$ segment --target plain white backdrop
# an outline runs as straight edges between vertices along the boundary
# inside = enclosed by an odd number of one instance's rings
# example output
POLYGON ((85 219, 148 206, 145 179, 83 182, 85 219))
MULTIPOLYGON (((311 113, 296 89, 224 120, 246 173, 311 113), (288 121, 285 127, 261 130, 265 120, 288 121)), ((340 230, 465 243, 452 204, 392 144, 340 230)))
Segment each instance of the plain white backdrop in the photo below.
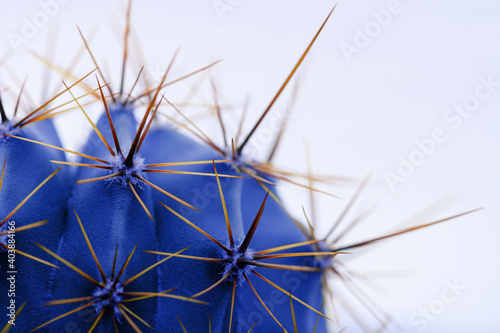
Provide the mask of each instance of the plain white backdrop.
MULTIPOLYGON (((500 177, 500 5, 497 1, 360 0, 340 2, 298 74, 301 89, 281 147, 275 161, 278 166, 305 172, 304 140, 309 143, 314 173, 350 176, 360 180, 371 171, 373 182, 349 216, 353 218, 369 203, 377 201, 377 211, 349 235, 348 242, 361 240, 480 207, 484 210, 454 221, 380 244, 353 255, 349 262, 355 270, 376 278, 377 288, 369 282, 364 289, 394 318, 389 331, 450 333, 473 332, 491 333, 500 331, 497 314, 500 303, 500 289, 497 284, 500 267, 499 217, 500 177), (392 187, 387 180, 388 173, 402 177, 392 187), (466 289, 450 292, 449 283, 456 282, 466 289), (429 140, 437 130, 439 138, 432 149, 429 140), (421 312, 430 308, 428 320, 421 312), (462 116, 454 110, 462 105, 462 116), (427 152, 420 146, 427 141, 427 152)), ((181 51, 173 69, 172 78, 196 69, 218 59, 225 59, 200 80, 191 80, 166 90, 169 98, 180 103, 193 83, 199 82, 200 88, 196 101, 211 103, 210 76, 216 81, 223 105, 229 106, 224 115, 230 134, 234 136, 244 100, 250 96, 250 106, 245 128, 245 134, 273 96, 333 6, 333 1, 292 1, 199 0, 195 1, 134 1, 132 13, 133 32, 142 46, 147 72, 158 80, 178 47, 181 51)), ((7 106, 12 106, 19 88, 9 71, 13 71, 20 80, 29 77, 26 89, 35 105, 55 90, 62 76, 53 71, 48 79, 44 65, 28 53, 31 49, 66 67, 82 44, 75 24, 87 35, 97 26, 91 46, 114 88, 118 89, 126 1, 60 1, 31 1, 17 2, 1 0, 0 5, 0 54, 10 54, 0 71, 0 82, 7 106)), ((317 195, 319 233, 324 232, 340 213, 357 184, 327 188, 345 199, 341 200, 317 195)), ((56 119, 65 145, 73 149, 81 144, 89 130, 80 113, 74 112, 56 119)), ((301 205, 310 211, 307 191, 284 185, 282 193, 289 208, 300 217, 301 205)), ((273 128, 272 121, 280 119, 291 96, 291 85, 281 97, 254 144, 267 143, 266 129, 273 128)), ((355 299, 348 299, 373 332, 377 330, 377 323, 355 299)), ((350 327, 349 332, 360 332, 361 328, 341 309, 341 325, 334 328, 350 327)), ((85 53, 74 72, 81 77, 94 68, 85 53)), ((132 60, 127 71, 127 87, 131 86, 140 66, 132 60)), ((209 135, 219 140, 220 134, 213 122, 201 119, 209 135)), ((88 108, 94 118, 102 111, 99 105, 88 108)), ((347 294, 340 283, 334 289, 347 294)), ((29 108, 30 104, 25 98, 23 106, 29 108)))

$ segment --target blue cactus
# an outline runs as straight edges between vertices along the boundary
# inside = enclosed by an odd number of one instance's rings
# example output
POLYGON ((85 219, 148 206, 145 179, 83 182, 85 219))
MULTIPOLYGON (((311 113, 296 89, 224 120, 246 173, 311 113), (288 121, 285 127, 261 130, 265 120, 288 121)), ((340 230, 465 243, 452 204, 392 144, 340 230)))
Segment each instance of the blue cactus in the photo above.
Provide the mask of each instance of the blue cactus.
MULTIPOLYGON (((74 332, 209 332, 326 332, 329 317, 323 310, 326 273, 333 273, 343 279, 336 257, 346 250, 353 250, 372 243, 459 217, 469 212, 350 245, 339 245, 349 227, 332 239, 337 223, 324 238, 317 238, 312 227, 306 227, 287 212, 279 197, 280 182, 287 181, 314 191, 312 187, 289 180, 287 175, 270 164, 279 136, 267 162, 254 161, 246 153, 245 148, 305 58, 333 11, 328 16, 257 122, 242 141, 227 137, 219 106, 215 102, 225 146, 219 146, 196 127, 190 130, 200 141, 187 136, 170 124, 164 125, 155 120, 164 101, 192 123, 182 112, 161 93, 177 54, 175 55, 158 85, 131 98, 142 69, 128 94, 124 93, 130 9, 129 3, 120 86, 116 94, 98 69, 99 76, 106 84, 109 95, 105 95, 101 81, 97 78, 97 89, 86 88, 103 102, 103 112, 95 124, 72 91, 95 71, 89 73, 19 120, 16 108, 10 121, 0 99, 0 167, 0 257, 2 266, 0 288, 7 291, 10 287, 8 265, 14 237, 16 245, 16 308, 11 318, 20 317, 15 326, 9 324, 1 331, 74 332), (51 119, 55 114, 46 107, 64 93, 68 93, 93 130, 78 152, 63 148, 51 119), (75 155, 79 160, 67 161, 64 152, 75 155)), ((99 68, 82 33, 80 33, 95 65, 99 68)), ((7 309, 11 299, 2 298, 0 305, 7 309)), ((189 76, 209 68, 212 64, 185 76, 189 76)), ((353 200, 357 197, 367 182, 363 182, 353 200)))

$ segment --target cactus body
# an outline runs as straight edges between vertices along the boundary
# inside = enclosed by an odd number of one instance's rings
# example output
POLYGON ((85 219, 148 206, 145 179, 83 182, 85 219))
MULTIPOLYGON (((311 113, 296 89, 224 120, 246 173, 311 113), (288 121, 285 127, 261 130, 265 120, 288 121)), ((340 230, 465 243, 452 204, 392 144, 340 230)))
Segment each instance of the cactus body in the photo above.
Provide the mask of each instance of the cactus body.
MULTIPOLYGON (((42 242, 53 248, 57 249, 65 228, 66 216, 66 208, 72 176, 69 169, 62 171, 49 180, 4 224, 3 228, 8 226, 9 221, 15 221, 15 227, 19 228, 43 220, 50 220, 48 223, 37 228, 16 233, 14 237, 16 248, 42 259, 53 262, 42 250, 35 246, 33 242, 42 242)), ((58 168, 50 160, 65 161, 64 153, 5 136, 3 141, 0 134, 0 158, 2 165, 6 158, 6 167, 0 195, 0 220, 5 218, 18 204, 42 182, 58 168)), ((49 309, 41 305, 47 300, 47 292, 52 290, 51 278, 54 273, 54 268, 47 266, 16 253, 15 258, 15 298, 18 309, 24 301, 28 304, 23 310, 24 320, 18 322, 17 331, 28 331, 44 319, 50 319, 49 309)), ((18 136, 29 139, 49 142, 53 144, 60 144, 57 134, 50 119, 42 122, 27 126, 12 133, 18 136)), ((1 247, 0 254, 2 265, 0 280, 0 288, 6 292, 10 289, 8 262, 8 252, 1 247)), ((1 297, 0 304, 4 310, 11 298, 1 297)))
MULTIPOLYGON (((167 190, 172 189, 173 194, 177 195, 195 206, 199 211, 193 210, 159 193, 155 193, 155 197, 211 235, 225 245, 229 243, 223 211, 215 177, 184 175, 152 175, 152 182, 167 190)), ((210 316, 213 331, 227 330, 232 289, 231 283, 225 282, 199 298, 210 302, 209 306, 187 303, 166 299, 160 299, 157 320, 158 329, 177 328, 182 331, 174 314, 179 314, 187 329, 207 331, 210 316), (185 316, 190 313, 197 313, 197 316, 185 316)), ((158 251, 174 253, 190 245, 185 254, 211 258, 222 258, 224 253, 217 245, 160 205, 156 205, 156 212, 158 227, 158 251)), ((219 263, 208 262, 177 258, 160 267, 160 289, 164 290, 178 285, 176 291, 183 295, 191 296, 210 286, 222 277, 224 266, 219 263)), ((220 158, 209 149, 202 145, 169 128, 157 128, 150 133, 145 143, 144 152, 152 160, 166 162, 210 160, 220 158)), ((222 178, 221 183, 224 192, 234 237, 241 241, 243 237, 243 229, 241 221, 241 193, 242 179, 222 178)), ((196 172, 215 173, 211 163, 181 169, 196 172)), ((235 175, 234 171, 229 165, 217 164, 218 173, 235 175)))
MULTIPOLYGON (((268 199, 262 218, 252 242, 252 247, 256 250, 262 250, 294 243, 304 242, 308 240, 302 232, 273 199, 268 199)), ((321 280, 321 273, 300 272, 272 269, 257 269, 262 275, 296 297, 319 310, 322 303, 321 280)), ((258 320, 255 329, 265 329, 269 332, 282 332, 281 329, 258 301, 250 287, 244 284, 237 295, 237 304, 238 332, 246 332, 258 320)), ((261 295, 265 295, 265 303, 277 318, 289 332, 294 331, 289 296, 283 293, 259 278, 255 277, 251 282, 261 295)), ((246 203, 242 207, 243 220, 245 231, 249 228, 255 216, 256 209, 261 203, 266 192, 254 179, 243 182, 242 201, 246 203)), ((298 332, 309 332, 315 325, 319 315, 294 301, 294 306, 298 332)), ((280 264, 300 266, 316 266, 314 257, 308 257, 280 258, 269 260, 269 262, 280 264)), ((315 252, 311 244, 282 251, 278 253, 315 252)), ((319 318, 317 332, 325 332, 325 318, 319 318)))

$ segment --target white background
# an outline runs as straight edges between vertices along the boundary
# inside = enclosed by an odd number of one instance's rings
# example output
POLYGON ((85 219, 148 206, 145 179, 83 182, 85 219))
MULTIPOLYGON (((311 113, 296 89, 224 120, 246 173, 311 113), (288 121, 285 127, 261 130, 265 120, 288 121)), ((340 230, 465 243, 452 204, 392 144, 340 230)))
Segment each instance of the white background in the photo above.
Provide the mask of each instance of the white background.
MULTIPOLYGON (((478 207, 486 207, 483 211, 361 251, 349 263, 359 272, 372 272, 380 288, 365 288, 395 320, 389 331, 418 332, 420 327, 411 324, 410 317, 421 308, 435 304, 446 287, 445 281, 458 281, 467 288, 428 325, 425 332, 499 332, 497 311, 500 306, 500 293, 496 282, 500 271, 498 233, 500 181, 499 172, 500 86, 455 130, 443 118, 445 111, 474 94, 481 75, 500 83, 500 3, 491 0, 465 1, 402 0, 399 5, 400 13, 390 17, 390 23, 373 33, 368 46, 358 48, 359 53, 347 58, 340 47, 355 44, 356 29, 363 30, 375 22, 372 11, 387 9, 391 0, 341 1, 300 71, 302 87, 276 162, 280 166, 304 172, 306 168, 303 145, 305 139, 310 143, 314 172, 362 178, 371 170, 373 181, 350 216, 354 216, 375 199, 379 209, 349 236, 348 241, 364 240, 403 227, 431 221, 478 207), (446 137, 414 172, 392 190, 385 179, 386 172, 397 172, 400 156, 406 158, 418 149, 414 141, 428 139, 435 128, 443 128, 446 137), (382 271, 402 271, 390 274, 375 273, 382 271)), ((223 1, 232 9, 223 13, 217 11, 213 1, 136 1, 133 5, 132 19, 133 29, 142 45, 148 72, 159 79, 177 48, 182 47, 171 77, 176 77, 221 58, 222 62, 208 73, 217 82, 223 104, 233 106, 224 115, 230 134, 234 134, 245 97, 252 97, 245 133, 269 102, 332 7, 332 1, 223 1)), ((12 38, 23 37, 23 27, 44 9, 43 2, 32 1, 16 2, 2 0, 0 4, 0 52, 12 53, 6 62, 21 80, 29 76, 26 90, 37 105, 42 101, 44 88, 52 94, 61 76, 54 72, 47 81, 42 64, 27 53, 29 48, 46 55, 57 64, 66 66, 82 44, 75 23, 87 36, 95 25, 99 28, 91 46, 114 88, 118 89, 125 7, 125 1, 69 1, 53 11, 53 15, 24 41, 18 51, 12 51, 12 38), (47 52, 47 39, 53 40, 47 52)), ((341 200, 317 196, 319 235, 334 221, 355 189, 355 184, 327 189, 346 198, 341 200)), ((79 112, 57 119, 66 146, 74 148, 81 144, 89 129, 79 112)), ((290 209, 299 214, 303 204, 310 212, 307 192, 284 185, 283 195, 290 209)), ((10 108, 14 103, 18 89, 4 64, 0 75, 6 103, 10 108)), ((189 86, 197 79, 167 90, 167 98, 181 102, 189 86)), ((353 299, 349 300, 373 332, 378 323, 353 299)), ((85 53, 74 73, 80 77, 94 68, 85 53)), ((205 75, 197 101, 211 102, 210 84, 205 75)), ((292 90, 290 86, 276 104, 276 118, 285 109, 292 90)), ((341 327, 350 326, 349 332, 357 332, 361 329, 341 310, 341 327)), ((127 88, 131 86, 140 66, 132 62, 127 71, 127 88)), ((202 122, 210 135, 219 140, 220 134, 213 122, 202 122)), ((95 118, 102 107, 89 108, 95 118)), ((341 284, 334 284, 339 293, 346 294, 341 284)), ((268 120, 262 128, 272 126, 268 120)), ((25 108, 31 106, 23 99, 25 108)))

